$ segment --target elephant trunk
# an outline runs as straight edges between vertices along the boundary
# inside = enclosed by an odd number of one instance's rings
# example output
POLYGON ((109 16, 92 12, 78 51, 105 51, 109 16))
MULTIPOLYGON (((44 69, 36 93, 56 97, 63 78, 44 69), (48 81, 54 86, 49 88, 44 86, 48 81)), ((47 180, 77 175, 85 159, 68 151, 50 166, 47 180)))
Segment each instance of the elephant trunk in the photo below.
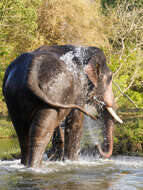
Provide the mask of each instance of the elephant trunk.
POLYGON ((113 148, 113 138, 114 134, 113 136, 114 130, 114 122, 110 119, 106 121, 106 127, 107 135, 106 133, 107 138, 108 150, 107 152, 104 152, 101 147, 102 146, 98 144, 97 147, 99 151, 99 153, 100 153, 102 157, 106 158, 110 158, 112 156, 113 148))

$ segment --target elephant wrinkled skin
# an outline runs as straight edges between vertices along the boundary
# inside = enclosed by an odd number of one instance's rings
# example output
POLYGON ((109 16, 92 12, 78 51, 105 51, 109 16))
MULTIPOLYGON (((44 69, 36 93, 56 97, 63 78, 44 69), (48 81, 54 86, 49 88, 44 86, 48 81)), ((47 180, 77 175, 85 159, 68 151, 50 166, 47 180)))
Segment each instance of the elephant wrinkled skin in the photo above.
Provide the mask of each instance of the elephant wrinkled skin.
MULTIPOLYGON (((64 139, 64 144, 61 140, 61 146, 63 146, 65 151, 63 156, 72 159, 77 158, 82 133, 83 113, 95 119, 95 117, 84 109, 89 94, 95 89, 95 94, 98 101, 103 101, 106 109, 114 107, 114 96, 112 90, 112 74, 106 64, 106 59, 103 52, 99 48, 93 47, 79 47, 68 45, 64 45, 62 46, 43 46, 32 52, 25 53, 21 55, 9 65, 6 71, 3 84, 3 92, 8 109, 19 140, 21 151, 21 163, 22 163, 30 167, 40 167, 41 162, 44 151, 53 134, 55 129, 65 120, 66 121, 64 139)), ((101 147, 99 147, 100 153, 106 157, 109 157, 112 153, 112 148, 113 144, 112 140, 112 130, 107 130, 107 134, 109 141, 109 155, 108 155, 102 151, 101 147)), ((111 117, 111 122, 107 122, 108 129, 113 128, 113 118, 111 117)), ((121 122, 120 118, 115 113, 117 121, 121 122)))

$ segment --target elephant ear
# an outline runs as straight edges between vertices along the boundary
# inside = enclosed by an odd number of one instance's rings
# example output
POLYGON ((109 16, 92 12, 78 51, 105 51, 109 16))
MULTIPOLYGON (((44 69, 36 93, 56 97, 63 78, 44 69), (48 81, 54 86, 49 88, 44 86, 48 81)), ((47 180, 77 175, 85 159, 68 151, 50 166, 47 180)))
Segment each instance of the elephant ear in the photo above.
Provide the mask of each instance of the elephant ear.
POLYGON ((84 70, 90 80, 91 80, 95 87, 97 87, 97 85, 99 77, 101 70, 100 72, 100 67, 99 62, 98 62, 96 57, 94 55, 89 61, 87 65, 85 66, 84 70))
POLYGON ((90 80, 92 81, 96 88, 97 84, 99 78, 100 80, 103 76, 102 75, 102 66, 100 62, 100 60, 98 56, 92 56, 85 68, 86 69, 84 69, 90 80))
POLYGON ((95 72, 98 77, 101 75, 101 67, 100 60, 98 56, 92 56, 88 63, 88 64, 92 66, 93 71, 95 72))

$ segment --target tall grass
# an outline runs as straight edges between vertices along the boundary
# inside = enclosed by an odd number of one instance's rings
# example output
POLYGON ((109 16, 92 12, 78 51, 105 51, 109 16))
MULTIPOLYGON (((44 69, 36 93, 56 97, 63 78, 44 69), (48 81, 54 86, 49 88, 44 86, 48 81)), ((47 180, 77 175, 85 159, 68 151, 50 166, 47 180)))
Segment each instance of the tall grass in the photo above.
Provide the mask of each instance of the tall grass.
POLYGON ((44 0, 42 5, 39 9, 38 14, 38 31, 42 40, 43 40, 43 43, 48 44, 69 44, 84 45, 88 45, 88 46, 92 45, 100 47, 108 46, 109 45, 108 40, 105 33, 103 32, 104 30, 104 17, 100 12, 101 6, 100 1, 80 0, 60 0, 62 1, 56 0, 44 0))

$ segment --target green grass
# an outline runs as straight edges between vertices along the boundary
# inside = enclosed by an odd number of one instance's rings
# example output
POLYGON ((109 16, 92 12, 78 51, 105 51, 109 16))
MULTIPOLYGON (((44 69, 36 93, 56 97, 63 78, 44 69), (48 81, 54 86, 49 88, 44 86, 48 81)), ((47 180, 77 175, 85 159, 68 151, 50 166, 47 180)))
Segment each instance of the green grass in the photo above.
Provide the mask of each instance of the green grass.
POLYGON ((20 156, 20 149, 19 144, 17 138, 14 137, 17 137, 16 133, 11 121, 10 121, 8 117, 4 116, 0 116, 0 159, 8 160, 10 159, 19 158, 20 156))
POLYGON ((6 160, 17 158, 21 157, 20 156, 20 149, 19 145, 18 140, 17 138, 1 138, 0 141, 0 159, 3 160, 3 159, 6 160))
POLYGON ((13 147, 13 148, 7 151, 5 151, 1 153, 0 154, 0 159, 3 160, 8 160, 19 159, 21 155, 20 148, 13 147))
POLYGON ((5 117, 0 117, 0 138, 7 138, 16 137, 17 136, 14 128, 12 125, 11 121, 10 121, 5 117))

